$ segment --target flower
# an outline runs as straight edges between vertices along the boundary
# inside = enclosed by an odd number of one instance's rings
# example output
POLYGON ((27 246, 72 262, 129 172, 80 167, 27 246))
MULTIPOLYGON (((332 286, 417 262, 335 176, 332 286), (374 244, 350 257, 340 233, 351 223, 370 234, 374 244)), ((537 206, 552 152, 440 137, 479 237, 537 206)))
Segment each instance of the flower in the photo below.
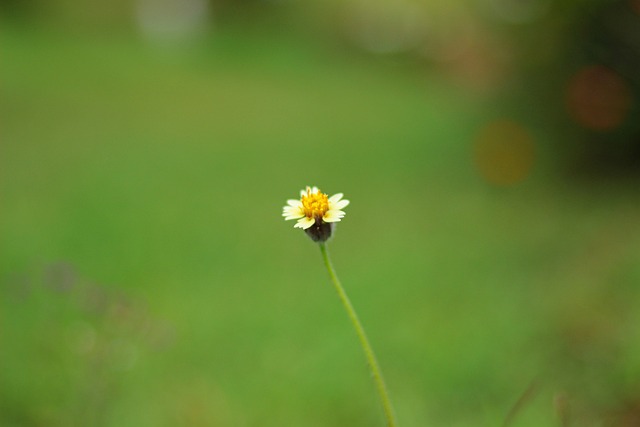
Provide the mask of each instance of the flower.
POLYGON ((301 196, 300 200, 291 199, 287 201, 287 205, 283 207, 283 215, 285 220, 298 219, 293 228, 300 228, 306 231, 309 236, 315 241, 326 241, 331 235, 333 223, 338 222, 344 217, 345 213, 341 210, 348 205, 350 201, 342 199, 343 193, 338 193, 330 197, 323 193, 316 187, 311 187, 307 186, 305 190, 301 190, 301 196))

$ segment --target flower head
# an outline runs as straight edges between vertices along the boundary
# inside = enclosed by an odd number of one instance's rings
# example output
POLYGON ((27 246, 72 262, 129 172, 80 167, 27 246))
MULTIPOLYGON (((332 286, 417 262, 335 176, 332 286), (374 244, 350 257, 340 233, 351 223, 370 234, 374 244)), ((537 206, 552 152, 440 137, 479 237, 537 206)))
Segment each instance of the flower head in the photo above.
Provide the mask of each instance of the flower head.
POLYGON ((294 227, 303 229, 315 241, 326 241, 331 235, 333 227, 333 223, 338 222, 346 215, 342 209, 348 205, 350 201, 342 199, 343 194, 339 193, 329 197, 323 193, 316 187, 308 187, 300 192, 300 200, 291 199, 287 201, 287 205, 283 207, 283 215, 285 220, 298 219, 294 227))

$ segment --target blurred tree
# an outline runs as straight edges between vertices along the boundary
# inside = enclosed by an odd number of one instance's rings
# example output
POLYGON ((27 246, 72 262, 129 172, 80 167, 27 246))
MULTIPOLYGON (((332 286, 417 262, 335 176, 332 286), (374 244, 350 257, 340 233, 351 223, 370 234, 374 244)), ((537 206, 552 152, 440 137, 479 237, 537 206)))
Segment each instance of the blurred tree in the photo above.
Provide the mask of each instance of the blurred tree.
POLYGON ((570 80, 567 95, 567 106, 571 115, 582 128, 577 132, 584 145, 578 151, 577 166, 587 173, 605 173, 609 174, 640 173, 640 125, 638 105, 640 98, 640 3, 632 0, 612 2, 604 2, 592 11, 585 21, 579 24, 571 39, 574 57, 568 68, 578 71, 570 80), (577 83, 588 96, 575 100, 576 77, 583 80, 577 83), (582 111, 576 116, 575 108, 582 111))

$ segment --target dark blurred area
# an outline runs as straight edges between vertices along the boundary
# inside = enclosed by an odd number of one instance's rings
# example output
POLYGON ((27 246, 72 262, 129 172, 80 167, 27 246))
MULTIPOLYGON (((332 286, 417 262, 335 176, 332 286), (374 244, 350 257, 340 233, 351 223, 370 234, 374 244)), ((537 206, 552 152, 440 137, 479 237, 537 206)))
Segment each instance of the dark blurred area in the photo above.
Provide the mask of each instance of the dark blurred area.
POLYGON ((638 104, 640 85, 640 4, 636 1, 604 2, 595 6, 585 21, 579 24, 574 38, 570 39, 571 47, 568 57, 572 58, 567 67, 573 72, 569 78, 566 90, 566 104, 570 117, 582 128, 577 141, 584 139, 584 152, 577 154, 577 163, 584 173, 617 175, 631 173, 637 175, 640 170, 640 112, 638 104))

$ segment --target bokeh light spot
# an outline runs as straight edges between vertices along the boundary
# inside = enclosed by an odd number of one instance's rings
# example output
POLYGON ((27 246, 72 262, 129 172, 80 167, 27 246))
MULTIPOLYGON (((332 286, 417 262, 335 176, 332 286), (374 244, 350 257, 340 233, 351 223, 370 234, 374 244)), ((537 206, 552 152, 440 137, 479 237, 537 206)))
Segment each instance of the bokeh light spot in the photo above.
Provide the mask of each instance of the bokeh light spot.
POLYGON ((347 17, 347 31, 354 44, 367 51, 376 54, 390 54, 408 51, 416 47, 424 36, 423 32, 425 24, 420 8, 409 2, 400 1, 396 2, 376 1, 357 1, 351 3, 347 17))
POLYGON ((204 0, 136 0, 136 21, 142 34, 151 41, 164 43, 171 42, 183 42, 194 38, 203 32, 208 25, 210 11, 208 2, 204 0))
POLYGON ((474 161, 477 169, 482 177, 491 184, 502 186, 509 186, 518 184, 530 174, 534 161, 534 140, 528 131, 520 124, 511 120, 501 119, 486 124, 478 133, 475 140, 474 153, 474 161))
POLYGON ((632 96, 628 83, 614 71, 602 65, 593 65, 583 68, 573 75, 568 84, 566 102, 569 113, 576 121, 587 129, 603 131, 615 129, 624 121, 632 103, 632 96))

